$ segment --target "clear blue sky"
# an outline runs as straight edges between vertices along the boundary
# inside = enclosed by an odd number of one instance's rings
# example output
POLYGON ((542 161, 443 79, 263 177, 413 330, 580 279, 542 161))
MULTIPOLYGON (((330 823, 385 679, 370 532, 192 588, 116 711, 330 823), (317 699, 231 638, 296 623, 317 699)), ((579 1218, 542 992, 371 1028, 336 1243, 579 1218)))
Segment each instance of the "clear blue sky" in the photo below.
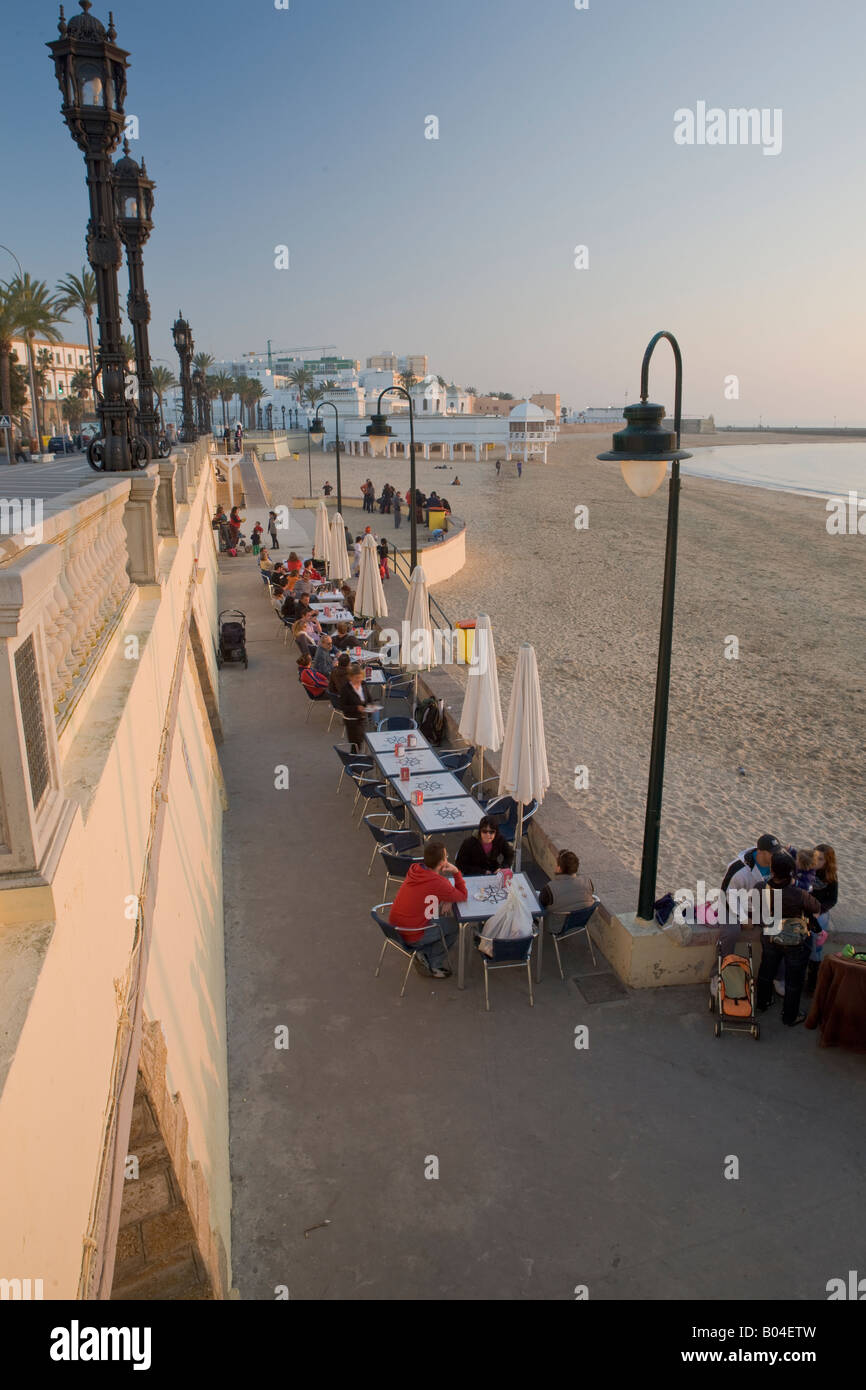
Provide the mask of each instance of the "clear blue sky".
MULTIPOLYGON (((729 421, 864 422, 863 273, 866 11, 849 0, 733 0, 725 5, 693 0, 592 0, 583 12, 570 0, 294 0, 282 11, 270 0, 114 0, 118 42, 132 52, 126 110, 140 118, 140 140, 132 147, 157 183, 154 231, 145 258, 155 358, 172 359, 170 324, 180 307, 191 321, 197 347, 221 357, 258 349, 332 343, 359 359, 383 349, 429 353, 431 369, 480 390, 557 390, 572 407, 636 398, 642 348, 655 329, 674 330, 685 352, 685 408, 729 421), (773 158, 757 147, 674 144, 674 110, 707 106, 782 108, 782 151, 773 158), (274 246, 289 246, 290 270, 274 270, 274 246), (740 400, 724 399, 725 376, 739 376, 740 400), (589 247, 589 270, 572 266, 577 244, 589 247), (439 140, 423 138, 427 115, 439 118, 439 140)), ((0 235, 33 274, 50 282, 83 263, 87 203, 83 161, 58 115, 60 99, 46 42, 56 37, 57 5, 31 0, 4 16, 4 79, 0 99, 5 134, 0 235)), ((671 373, 660 351, 651 394, 671 405, 671 373)), ((108 0, 96 0, 94 13, 107 23, 108 0)), ((0 252, 0 276, 15 272, 0 252)))

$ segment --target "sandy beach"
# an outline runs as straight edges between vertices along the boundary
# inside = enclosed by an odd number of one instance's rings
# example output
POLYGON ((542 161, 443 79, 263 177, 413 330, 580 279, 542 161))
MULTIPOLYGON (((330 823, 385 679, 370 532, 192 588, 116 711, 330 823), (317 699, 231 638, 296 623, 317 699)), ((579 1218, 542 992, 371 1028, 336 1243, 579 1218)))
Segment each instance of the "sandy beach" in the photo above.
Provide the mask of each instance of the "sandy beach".
MULTIPOLYGON (((829 841, 840 859, 840 917, 857 916, 866 878, 863 826, 864 732, 866 725, 866 617, 864 613, 864 537, 827 535, 824 499, 687 477, 682 485, 672 682, 658 888, 718 883, 727 861, 765 830, 798 845, 829 841), (725 658, 731 637, 739 641, 738 659, 725 658)), ((539 664, 552 785, 636 872, 639 868, 650 744, 668 493, 666 484, 649 500, 630 494, 616 465, 598 463, 594 455, 609 447, 610 432, 577 432, 564 434, 544 463, 529 461, 520 480, 512 461, 497 479, 493 465, 461 460, 446 471, 418 459, 418 485, 427 492, 435 486, 467 522, 467 562, 462 572, 433 591, 453 622, 487 611, 492 621, 505 709, 518 646, 523 639, 534 643, 539 664), (575 506, 589 508, 588 529, 574 529, 575 506), (588 768, 588 789, 575 791, 575 767, 588 768), (456 470, 464 486, 449 486, 456 470)), ((408 486, 406 463, 358 459, 343 464, 344 493, 356 496, 364 478, 408 486)), ((308 491, 305 460, 261 465, 276 503, 308 491)), ((768 442, 766 433, 685 437, 684 448, 768 442)), ((314 491, 334 475, 334 458, 318 454, 313 461, 314 491)), ((385 534, 393 536, 392 518, 383 518, 385 534)))

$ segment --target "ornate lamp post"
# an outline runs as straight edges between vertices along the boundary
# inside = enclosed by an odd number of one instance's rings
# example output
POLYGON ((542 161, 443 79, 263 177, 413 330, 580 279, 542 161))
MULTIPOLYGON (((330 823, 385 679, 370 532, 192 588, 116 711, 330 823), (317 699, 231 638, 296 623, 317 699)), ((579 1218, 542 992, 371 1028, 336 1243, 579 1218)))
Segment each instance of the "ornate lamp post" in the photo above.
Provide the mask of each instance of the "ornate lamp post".
POLYGON ((286 410, 285 405, 281 406, 282 418, 282 427, 284 434, 286 430, 286 410))
POLYGON ((680 484, 679 463, 693 455, 680 449, 682 390, 682 360, 679 345, 671 333, 663 331, 654 335, 646 350, 641 367, 641 399, 639 404, 624 407, 626 428, 613 435, 611 451, 598 456, 601 460, 619 462, 626 485, 639 497, 651 496, 663 482, 669 461, 671 466, 661 621, 651 752, 638 909, 638 917, 652 921, 655 902, 669 699, 680 484), (663 338, 669 341, 673 349, 676 370, 674 433, 663 428, 665 407, 648 402, 648 377, 650 360, 657 343, 663 338))
POLYGON ((196 442, 197 434, 192 402, 191 361, 194 348, 194 344, 189 324, 179 311, 178 318, 172 326, 173 339, 180 363, 180 375, 182 399, 182 422, 179 434, 181 442, 188 443, 196 442))
MULTIPOLYGON (((319 414, 320 410, 325 406, 329 407, 335 411, 336 472, 337 478, 337 510, 342 516, 341 466, 340 453, 339 416, 336 404, 330 401, 324 401, 317 408, 315 416, 308 432, 308 439, 318 443, 322 443, 325 435, 325 425, 319 414)), ((311 469, 310 471, 310 498, 312 495, 311 469)), ((309 464, 309 443, 308 445, 308 468, 309 464)))
POLYGON ((271 433, 273 429, 273 405, 270 401, 266 407, 267 423, 267 428, 271 433))
POLYGON ((116 222, 120 236, 126 250, 129 284, 127 311, 133 330, 138 391, 138 421, 141 434, 149 443, 152 458, 158 455, 158 420, 155 408, 149 342, 150 305, 143 278, 142 249, 152 230, 153 191, 155 184, 148 178, 144 160, 140 166, 130 157, 128 140, 124 140, 124 156, 115 164, 113 172, 116 222))
POLYGON ((373 414, 371 424, 367 427, 366 436, 372 453, 378 457, 384 457, 393 433, 387 423, 387 416, 382 412, 381 405, 383 396, 391 391, 400 394, 408 401, 409 407, 410 441, 410 529, 411 567, 413 571, 417 564, 416 466, 414 431, 414 410, 412 396, 403 386, 393 386, 383 389, 378 398, 377 412, 373 414))
POLYGON ((135 434, 134 405, 125 397, 125 363, 123 354, 117 273, 123 257, 115 217, 111 159, 123 132, 128 52, 115 45, 116 31, 110 17, 108 31, 90 12, 92 0, 80 0, 82 13, 72 17, 67 25, 62 6, 58 26, 60 38, 49 44, 62 97, 61 113, 76 143, 85 155, 90 203, 90 218, 87 233, 87 256, 95 276, 98 301, 99 366, 102 376, 102 392, 96 403, 103 433, 88 448, 89 465, 100 471, 123 471, 146 466, 149 460, 148 443, 135 434))

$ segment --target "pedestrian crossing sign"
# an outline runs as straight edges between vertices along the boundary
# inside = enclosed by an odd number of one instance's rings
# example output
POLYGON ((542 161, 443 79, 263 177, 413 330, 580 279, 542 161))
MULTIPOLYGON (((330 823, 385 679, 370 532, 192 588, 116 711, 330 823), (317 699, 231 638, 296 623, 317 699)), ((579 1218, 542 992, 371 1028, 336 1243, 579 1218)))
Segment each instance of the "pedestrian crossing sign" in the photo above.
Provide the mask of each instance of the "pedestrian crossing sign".
POLYGON ((7 429, 11 428, 11 421, 9 415, 0 415, 0 428, 7 429))

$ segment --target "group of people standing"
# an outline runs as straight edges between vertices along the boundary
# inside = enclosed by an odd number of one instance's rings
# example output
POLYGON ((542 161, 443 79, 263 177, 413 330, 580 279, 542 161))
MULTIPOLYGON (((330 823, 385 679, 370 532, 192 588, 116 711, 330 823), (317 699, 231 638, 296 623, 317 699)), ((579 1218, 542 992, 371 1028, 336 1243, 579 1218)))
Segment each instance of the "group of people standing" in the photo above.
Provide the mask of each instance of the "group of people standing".
POLYGON ((243 452, 243 426, 239 420, 233 428, 227 424, 223 431, 223 438, 226 454, 232 452, 232 444, 234 444, 234 452, 239 453, 243 452))
MULTIPOLYGON (((393 514, 395 529, 400 528, 404 506, 408 511, 413 505, 411 488, 402 495, 391 483, 386 483, 378 499, 379 514, 389 515, 393 514)), ((450 514, 451 508, 447 498, 439 496, 434 488, 427 497, 420 488, 416 488, 414 498, 416 522, 429 525, 429 510, 442 510, 450 514)), ((369 477, 361 486, 364 512, 372 513, 377 503, 375 486, 369 477)), ((459 486, 459 479, 455 478, 454 482, 459 486)))

